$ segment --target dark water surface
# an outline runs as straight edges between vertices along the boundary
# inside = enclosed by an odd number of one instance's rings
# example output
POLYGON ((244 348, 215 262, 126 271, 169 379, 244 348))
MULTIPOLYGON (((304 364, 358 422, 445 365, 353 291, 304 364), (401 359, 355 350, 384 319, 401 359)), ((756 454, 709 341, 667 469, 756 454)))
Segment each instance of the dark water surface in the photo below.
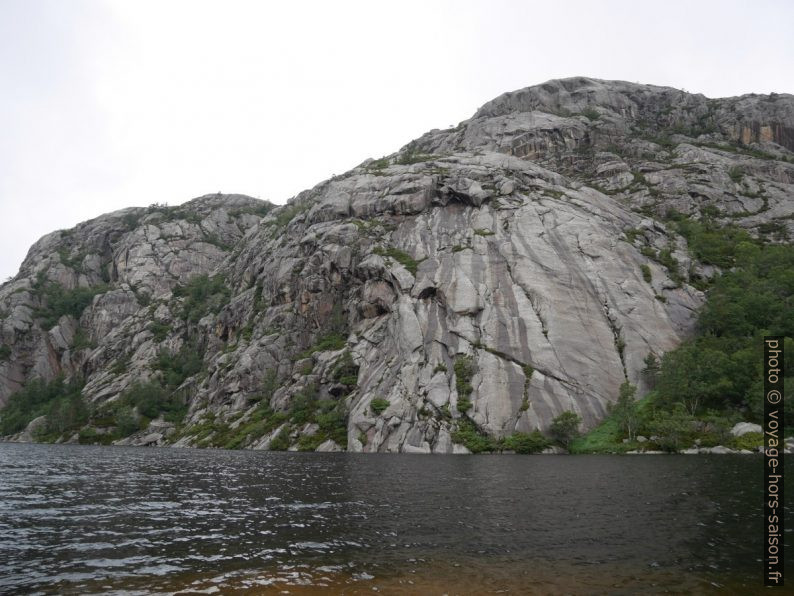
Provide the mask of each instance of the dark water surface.
MULTIPOLYGON (((518 594, 761 593, 762 495, 761 456, 428 456, 292 453, 0 444, 0 593, 219 593, 518 594)), ((794 560, 790 533, 786 534, 790 562, 794 560)), ((794 496, 790 469, 785 493, 794 496)), ((794 588, 794 569, 787 564, 790 585, 794 588)), ((789 526, 794 529, 794 516, 788 507, 789 526)))

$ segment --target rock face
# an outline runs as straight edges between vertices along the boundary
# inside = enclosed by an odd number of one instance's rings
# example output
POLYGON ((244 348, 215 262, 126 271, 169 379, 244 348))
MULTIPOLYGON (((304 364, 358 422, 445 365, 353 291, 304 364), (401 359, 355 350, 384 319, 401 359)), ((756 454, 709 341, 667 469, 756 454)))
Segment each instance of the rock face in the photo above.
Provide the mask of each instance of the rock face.
POLYGON ((588 428, 602 418, 625 378, 643 388, 643 358, 669 351, 691 332, 703 295, 689 283, 715 272, 690 258, 685 241, 660 221, 671 208, 697 219, 704 213, 752 232, 785 237, 794 230, 794 96, 782 95, 713 99, 663 87, 578 78, 550 82, 497 97, 456 128, 431 131, 387 158, 368 162, 302 193, 280 208, 240 195, 207 195, 179 207, 128 208, 46 236, 32 247, 18 275, 0 288, 4 358, 0 365, 0 404, 32 377, 83 376, 85 399, 95 403, 111 402, 135 382, 158 378, 157 355, 189 346, 201 355, 201 370, 183 381, 177 391, 189 407, 182 430, 144 430, 127 443, 202 445, 210 417, 232 429, 247 428, 264 400, 269 412, 290 412, 308 393, 345 414, 346 446, 321 435, 316 423, 288 417, 244 435, 237 446, 267 448, 276 438, 325 451, 459 452, 451 437, 463 415, 493 437, 547 428, 554 417, 569 409, 579 413, 588 428), (224 300, 212 308, 179 290, 201 275, 223 276, 224 300), (72 296, 79 287, 90 293, 87 307, 52 318, 55 286, 72 296))

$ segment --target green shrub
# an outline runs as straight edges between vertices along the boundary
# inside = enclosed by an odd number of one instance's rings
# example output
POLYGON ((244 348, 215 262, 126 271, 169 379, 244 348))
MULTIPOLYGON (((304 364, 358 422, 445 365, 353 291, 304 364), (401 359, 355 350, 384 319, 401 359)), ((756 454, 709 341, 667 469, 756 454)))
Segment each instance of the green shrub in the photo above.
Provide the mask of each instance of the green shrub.
POLYGON ((6 361, 10 359, 12 352, 10 346, 4 344, 0 346, 0 362, 6 361))
POLYGON ((683 280, 683 278, 680 272, 678 260, 673 257, 671 248, 667 248, 660 251, 656 257, 659 263, 668 269, 668 274, 671 280, 680 285, 683 280))
MULTIPOLYGON (((18 391, 11 395, 5 407, 0 412, 0 434, 5 435, 14 434, 23 430, 34 419, 40 416, 53 414, 64 416, 65 423, 64 430, 70 429, 72 424, 78 424, 85 417, 85 406, 81 398, 82 382, 77 379, 67 383, 62 376, 48 382, 36 378, 29 381, 18 391)), ((48 429, 53 430, 54 425, 48 423, 48 429)))
POLYGON ((537 430, 530 434, 517 432, 505 438, 502 442, 503 449, 514 451, 520 454, 529 454, 538 453, 551 446, 551 441, 537 430))
POLYGON ((294 203, 279 207, 276 211, 275 219, 273 225, 278 229, 286 227, 296 216, 308 210, 312 206, 308 204, 300 204, 294 203))
POLYGON ((142 419, 135 415, 133 408, 128 405, 124 405, 119 407, 116 411, 114 420, 118 436, 122 437, 126 437, 145 428, 146 424, 142 419))
POLYGON ((581 421, 581 417, 572 411, 565 411, 553 419, 552 423, 549 430, 554 440, 560 444, 563 448, 568 448, 572 440, 579 436, 579 432, 578 428, 581 421))
POLYGON ((326 400, 327 403, 321 402, 321 413, 317 414, 316 419, 319 429, 318 434, 322 439, 320 442, 330 438, 343 447, 347 445, 347 416, 344 407, 343 402, 337 402, 326 400))
POLYGON ((239 425, 234 429, 230 428, 223 436, 218 435, 214 443, 227 449, 238 449, 256 439, 266 435, 288 419, 288 413, 274 412, 270 407, 267 400, 263 399, 245 422, 239 425))
POLYGON ((643 236, 642 230, 635 228, 630 228, 624 232, 629 243, 634 243, 637 237, 643 236))
POLYGON ((436 158, 436 155, 420 153, 415 142, 411 142, 399 156, 396 161, 397 164, 402 165, 408 165, 428 161, 436 158))
POLYGON ((640 252, 642 255, 655 260, 658 258, 657 252, 652 248, 648 246, 643 246, 640 248, 640 252))
POLYGON ((114 361, 109 370, 112 374, 117 375, 125 374, 128 370, 130 360, 129 356, 123 356, 114 361))
POLYGON ((78 442, 81 444, 96 444, 107 445, 111 443, 114 437, 109 433, 100 433, 92 427, 88 427, 80 430, 78 437, 78 442))
POLYGON ((376 247, 372 250, 374 254, 391 258, 404 266, 411 274, 415 276, 420 262, 416 261, 408 254, 396 248, 390 247, 386 248, 376 247))
POLYGON ((85 332, 82 328, 78 328, 74 336, 71 347, 73 351, 77 351, 85 349, 93 349, 94 345, 90 340, 85 332))
POLYGON ((697 433, 695 429, 696 421, 691 415, 687 413, 681 404, 676 404, 672 411, 658 410, 654 413, 653 418, 646 424, 646 432, 650 435, 656 437, 655 441, 657 446, 662 450, 670 452, 677 452, 693 444, 697 433))
POLYGON ((148 329, 152 332, 154 339, 157 343, 164 341, 171 332, 171 326, 167 324, 157 321, 153 321, 148 325, 148 329))
POLYGON ((595 109, 591 107, 587 107, 580 113, 591 121, 595 121, 599 120, 601 116, 599 112, 595 109))
POLYGON ((783 222, 778 220, 776 221, 772 221, 760 223, 756 228, 759 235, 768 239, 771 236, 778 240, 788 240, 788 232, 786 224, 783 222))
POLYGON ((312 435, 304 435, 299 438, 298 443, 298 451, 315 451, 319 445, 323 443, 326 440, 318 434, 314 434, 312 435))
POLYGON ((471 409, 473 404, 469 399, 464 398, 458 399, 457 408, 460 413, 464 413, 471 409))
POLYGON ((595 428, 588 433, 573 440, 569 445, 568 450, 572 453, 620 453, 627 450, 621 439, 622 434, 614 417, 609 416, 605 419, 595 428))
POLYGON ((621 360, 623 359, 626 345, 624 340, 622 336, 615 337, 615 346, 620 356, 621 360))
POLYGON ((89 410, 87 405, 79 393, 72 393, 72 394, 60 397, 50 403, 47 408, 45 430, 45 434, 48 435, 48 439, 56 439, 68 431, 74 431, 84 424, 88 420, 89 410))
POLYGON ((663 148, 668 150, 676 147, 678 143, 677 143, 671 138, 669 134, 663 134, 656 137, 650 137, 647 139, 659 145, 663 148))
POLYGON ((58 284, 41 280, 34 287, 34 291, 38 293, 43 304, 34 311, 34 316, 39 319, 42 327, 47 330, 56 326, 61 316, 68 315, 79 319, 86 307, 91 304, 94 296, 105 292, 108 288, 103 285, 90 288, 79 287, 71 290, 66 290, 58 284))
POLYGON ((641 264, 641 270, 643 277, 643 278, 647 283, 651 283, 652 281, 652 273, 649 266, 645 264, 641 264))
POLYGON ((372 170, 380 170, 384 169, 390 165, 390 160, 386 157, 379 158, 381 159, 374 160, 367 165, 365 169, 372 170))
POLYGON ((316 352, 340 350, 346 346, 346 338, 342 333, 336 332, 331 332, 318 338, 315 344, 302 352, 297 357, 297 359, 302 359, 307 358, 316 352))
POLYGON ((494 451, 497 447, 493 439, 479 429, 472 421, 467 418, 463 418, 458 421, 456 430, 451 435, 453 442, 464 446, 473 453, 478 453, 494 451))
POLYGON ((389 401, 385 399, 380 397, 375 397, 370 403, 370 407, 375 414, 379 415, 385 411, 389 407, 390 403, 389 401))
POLYGON ((353 360, 353 356, 348 349, 345 351, 336 363, 331 371, 331 378, 347 387, 355 387, 358 383, 358 366, 353 360))
POLYGON ((278 435, 271 440, 269 446, 269 450, 274 451, 286 451, 290 446, 290 431, 289 426, 285 426, 279 433, 278 435))
POLYGON ((93 444, 97 442, 97 438, 99 437, 99 433, 93 428, 89 427, 80 430, 78 437, 78 442, 81 444, 93 444))
POLYGON ((678 403, 682 404, 690 415, 695 415, 704 408, 719 409, 732 401, 738 402, 741 397, 730 377, 736 377, 736 370, 730 371, 736 364, 729 355, 721 351, 689 341, 684 343, 677 349, 667 353, 663 358, 657 388, 660 404, 668 408, 678 403))
POLYGON ((178 297, 184 297, 184 301, 181 315, 184 320, 195 323, 208 314, 219 312, 228 302, 230 298, 230 289, 226 286, 224 276, 218 275, 210 277, 205 274, 192 277, 186 285, 174 287, 173 296, 178 297))
POLYGON ((471 381, 475 373, 474 359, 470 356, 459 356, 455 359, 454 370, 456 378, 456 387, 459 399, 467 399, 471 394, 473 390, 471 381))
MULTIPOLYGON (((209 233, 203 230, 202 230, 204 242, 211 244, 224 251, 229 251, 233 248, 229 244, 225 243, 217 234, 209 233)), ((199 218, 195 223, 199 223, 201 218, 199 218)))
POLYGON ((273 369, 269 369, 263 377, 261 395, 260 393, 259 401, 264 404, 269 404, 275 392, 280 386, 278 379, 278 375, 277 371, 273 369))
POLYGON ((680 216, 675 222, 673 226, 676 231, 687 239, 689 251, 701 262, 723 268, 729 268, 735 266, 738 253, 743 247, 743 242, 746 250, 757 242, 743 229, 732 225, 720 226, 710 220, 702 221, 693 220, 680 216))
POLYGON ((122 394, 120 399, 122 403, 135 407, 140 415, 150 419, 156 418, 163 414, 164 419, 170 422, 177 423, 181 422, 187 412, 187 406, 182 399, 175 397, 171 392, 154 382, 147 383, 135 383, 122 394))
POLYGON ((124 225, 127 229, 131 231, 137 227, 140 221, 143 216, 143 212, 127 213, 122 217, 122 221, 124 225))
POLYGON ((736 423, 742 420, 741 416, 735 413, 727 413, 712 410, 701 416, 698 426, 699 437, 701 446, 709 446, 707 441, 714 441, 710 446, 720 445, 724 445, 728 446, 733 444, 734 438, 730 431, 736 423))
POLYGON ((253 296, 252 305, 251 322, 256 314, 262 311, 264 306, 266 306, 265 301, 263 298, 263 287, 262 283, 257 283, 255 287, 253 296))
POLYGON ((254 206, 245 206, 233 209, 229 211, 229 215, 233 217, 238 217, 245 214, 252 215, 259 217, 264 217, 273 210, 275 206, 263 200, 262 204, 254 206))
POLYGON ((300 425, 309 422, 315 422, 316 411, 318 407, 317 386, 313 384, 307 386, 293 397, 290 412, 290 418, 293 423, 300 425))
POLYGON ((176 354, 172 354, 167 350, 163 349, 159 351, 156 359, 153 365, 153 369, 162 372, 163 385, 168 388, 174 389, 178 387, 188 378, 198 373, 203 368, 203 359, 197 345, 192 343, 186 343, 176 354))
POLYGON ((763 433, 750 432, 738 437, 733 438, 732 445, 735 449, 741 449, 755 451, 764 444, 764 437, 763 433))
POLYGON ((215 414, 212 412, 206 412, 199 421, 183 429, 179 432, 179 436, 192 436, 197 445, 198 444, 212 435, 218 427, 215 414))

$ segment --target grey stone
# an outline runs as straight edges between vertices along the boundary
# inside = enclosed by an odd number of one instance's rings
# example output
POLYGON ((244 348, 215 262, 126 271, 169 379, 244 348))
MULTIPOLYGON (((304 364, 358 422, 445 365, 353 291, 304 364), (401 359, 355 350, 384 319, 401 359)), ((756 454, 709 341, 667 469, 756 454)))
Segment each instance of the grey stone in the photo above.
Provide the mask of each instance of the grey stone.
POLYGON ((726 454, 735 453, 735 451, 729 448, 724 446, 719 445, 714 447, 708 448, 702 448, 700 451, 713 454, 726 454))
MULTIPOLYGON (((720 218, 755 233, 770 222, 794 233, 794 97, 753 95, 715 100, 669 88, 579 77, 550 82, 499 96, 454 129, 431 131, 381 162, 370 161, 301 193, 281 208, 241 195, 206 195, 175 208, 131 208, 98 217, 68 231, 49 234, 32 246, 17 276, 0 287, 0 334, 12 353, 0 366, 0 404, 32 377, 85 376, 84 397, 97 405, 117 399, 133 382, 156 379, 158 353, 200 348, 203 371, 184 381, 178 391, 189 403, 184 434, 173 440, 172 429, 157 429, 163 444, 195 445, 190 429, 211 414, 234 429, 250 420, 263 397, 273 411, 288 412, 298 398, 314 390, 318 403, 335 402, 347 417, 348 450, 465 453, 451 438, 460 421, 455 361, 467 355, 473 362, 469 416, 481 430, 495 437, 547 429, 554 417, 569 409, 582 416, 584 431, 602 420, 626 377, 646 393, 642 362, 650 351, 660 357, 691 335, 704 294, 688 283, 690 271, 709 278, 721 272, 688 257, 685 241, 660 221, 669 207, 696 217, 716 207, 720 218), (43 329, 37 314, 44 305, 39 280, 43 276, 67 290, 91 286, 100 292, 78 318, 64 315, 53 329, 43 329), (185 320, 186 298, 174 291, 199 275, 223 275, 229 299, 185 320), (645 254, 673 245, 683 281, 645 254), (355 386, 341 383, 338 366, 346 358, 358 368, 355 386), (73 349, 79 330, 90 340, 90 349, 73 349), (370 406, 376 397, 390 402, 380 414, 370 406), (650 127, 642 139, 631 132, 640 123, 650 127), (263 393, 263 382, 275 373, 275 387, 263 393), (643 279, 642 267, 650 269, 651 283, 643 279)), ((266 450, 281 428, 245 439, 242 446, 266 450)), ((317 428, 305 427, 292 429, 291 447, 317 428)), ((128 438, 127 444, 141 444, 145 433, 128 438)))
POLYGON ((757 424, 746 422, 739 422, 733 426, 730 432, 732 435, 737 437, 742 436, 748 433, 763 433, 763 430, 761 426, 757 424))

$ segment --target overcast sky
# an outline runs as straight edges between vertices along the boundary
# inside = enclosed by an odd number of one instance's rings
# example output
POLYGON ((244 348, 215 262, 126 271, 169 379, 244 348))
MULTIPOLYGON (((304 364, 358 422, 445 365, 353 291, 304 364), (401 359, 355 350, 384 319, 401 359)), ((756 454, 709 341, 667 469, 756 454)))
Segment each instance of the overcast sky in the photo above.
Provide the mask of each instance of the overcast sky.
POLYGON ((500 93, 556 78, 580 75, 667 85, 715 97, 754 92, 794 92, 794 2, 534 2, 517 0, 390 2, 281 2, 130 0, 0 0, 0 280, 15 274, 30 245, 42 235, 123 207, 163 202, 174 205, 209 192, 239 192, 281 203, 296 193, 369 158, 391 153, 428 129, 447 127, 471 116, 478 107, 500 93))

